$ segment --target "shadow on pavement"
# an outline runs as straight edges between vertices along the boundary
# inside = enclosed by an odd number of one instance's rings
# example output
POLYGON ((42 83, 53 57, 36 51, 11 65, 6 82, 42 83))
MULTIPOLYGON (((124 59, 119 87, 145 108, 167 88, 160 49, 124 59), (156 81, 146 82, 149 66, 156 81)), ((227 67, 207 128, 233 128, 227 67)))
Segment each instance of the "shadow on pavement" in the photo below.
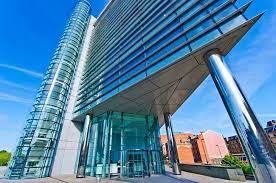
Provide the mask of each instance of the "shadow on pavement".
POLYGON ((193 181, 183 178, 179 177, 175 177, 177 176, 175 175, 171 172, 170 171, 166 171, 166 176, 167 176, 174 179, 182 182, 191 183, 200 183, 198 182, 193 181))

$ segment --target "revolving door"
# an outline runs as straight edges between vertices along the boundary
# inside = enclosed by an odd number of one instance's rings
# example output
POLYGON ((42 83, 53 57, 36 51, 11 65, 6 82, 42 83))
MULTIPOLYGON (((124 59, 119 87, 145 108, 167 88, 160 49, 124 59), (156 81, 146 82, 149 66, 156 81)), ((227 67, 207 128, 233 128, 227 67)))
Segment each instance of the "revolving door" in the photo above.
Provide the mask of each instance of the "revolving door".
POLYGON ((126 169, 125 167, 126 174, 125 174, 128 178, 137 177, 143 177, 151 175, 149 169, 150 167, 148 159, 148 151, 146 150, 141 150, 135 149, 133 150, 127 150, 127 158, 126 169))

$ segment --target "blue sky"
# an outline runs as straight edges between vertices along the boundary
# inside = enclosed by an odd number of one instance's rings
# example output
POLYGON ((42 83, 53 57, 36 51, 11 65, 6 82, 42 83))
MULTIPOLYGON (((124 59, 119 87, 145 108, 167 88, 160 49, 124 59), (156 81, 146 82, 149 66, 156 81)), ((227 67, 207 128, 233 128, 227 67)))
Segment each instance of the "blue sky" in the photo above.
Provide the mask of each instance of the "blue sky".
MULTIPOLYGON (((0 2, 0 76, 0 149, 6 149, 11 150, 15 147, 18 137, 19 137, 41 81, 64 29, 74 6, 75 0, 50 0, 44 1, 30 0, 26 1, 14 0, 0 2)), ((275 49, 276 45, 276 19, 272 17, 276 14, 276 3, 273 1, 268 1, 264 4, 261 0, 257 0, 252 5, 247 14, 249 18, 253 16, 258 12, 267 10, 266 14, 261 20, 245 37, 226 58, 227 64, 242 86, 262 124, 271 119, 276 119, 275 95, 276 87, 276 53, 275 49)), ((235 134, 233 127, 219 96, 211 79, 207 78, 204 82, 188 100, 183 105, 172 118, 175 131, 180 132, 190 132, 197 133, 209 129, 214 130, 227 136, 235 134)), ((106 0, 94 0, 92 15, 97 16, 104 7, 106 0)), ((242 4, 247 1, 241 0, 237 4, 242 4)))

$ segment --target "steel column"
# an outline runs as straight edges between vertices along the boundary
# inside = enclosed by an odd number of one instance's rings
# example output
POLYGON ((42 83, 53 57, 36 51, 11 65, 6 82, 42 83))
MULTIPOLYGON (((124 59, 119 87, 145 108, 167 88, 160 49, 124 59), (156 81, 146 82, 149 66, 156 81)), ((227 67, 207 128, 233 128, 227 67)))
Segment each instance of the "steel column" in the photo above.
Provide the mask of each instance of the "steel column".
POLYGON ((124 178, 123 177, 124 174, 123 169, 125 169, 125 166, 122 165, 125 165, 124 150, 125 143, 124 138, 125 137, 124 134, 124 130, 123 123, 124 125, 123 121, 124 113, 122 113, 121 116, 121 127, 122 125, 120 132, 120 178, 124 178))
POLYGON ((89 144, 88 141, 89 132, 91 128, 91 119, 89 118, 93 118, 92 116, 90 117, 90 115, 86 115, 85 122, 83 128, 83 135, 82 139, 81 148, 79 159, 79 162, 76 177, 79 178, 84 178, 85 176, 85 170, 87 161, 88 145, 89 144))
POLYGON ((111 121, 112 119, 112 112, 108 112, 107 115, 107 116, 104 122, 104 148, 103 152, 102 167, 102 178, 105 178, 107 173, 109 173, 110 172, 106 172, 106 167, 109 163, 110 159, 109 154, 110 154, 109 152, 110 140, 109 142, 110 138, 111 121))
POLYGON ((181 172, 179 168, 179 160, 178 155, 177 148, 174 136, 171 122, 171 118, 170 114, 164 114, 164 118, 165 122, 167 136, 168 142, 169 151, 170 159, 172 167, 173 172, 178 175, 179 174, 181 174, 181 172))
POLYGON ((95 125, 94 123, 95 131, 94 129, 95 133, 93 147, 91 166, 92 167, 91 176, 95 176, 96 174, 96 159, 97 153, 98 143, 99 131, 99 127, 98 129, 99 124, 97 122, 95 125))
POLYGON ((211 75, 219 92, 222 99, 234 126, 241 142, 246 155, 253 169, 257 182, 262 183, 276 183, 276 154, 264 130, 258 121, 255 115, 246 98, 234 77, 231 74, 227 66, 223 63, 223 59, 221 55, 218 51, 212 51, 206 55, 206 61, 211 75))

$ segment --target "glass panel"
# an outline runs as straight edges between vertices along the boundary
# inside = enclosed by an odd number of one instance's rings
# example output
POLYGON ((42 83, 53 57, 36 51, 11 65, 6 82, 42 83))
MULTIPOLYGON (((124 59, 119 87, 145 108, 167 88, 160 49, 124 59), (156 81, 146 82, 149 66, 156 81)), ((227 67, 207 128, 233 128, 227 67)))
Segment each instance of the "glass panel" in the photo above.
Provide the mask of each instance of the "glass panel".
POLYGON ((202 6, 201 4, 197 4, 191 8, 181 16, 180 17, 180 22, 183 22, 187 20, 187 18, 188 18, 193 14, 199 10, 202 6))
POLYGON ((209 11, 211 12, 215 10, 216 8, 220 6, 228 0, 217 0, 214 4, 209 7, 208 8, 209 11))
POLYGON ((119 91, 121 91, 140 81, 146 77, 146 73, 145 71, 141 73, 129 80, 120 86, 119 87, 119 91))
POLYGON ((183 25, 183 29, 185 30, 189 28, 189 27, 197 22, 203 18, 207 15, 207 13, 204 9, 202 12, 198 14, 198 15, 187 22, 183 25))
POLYGON ((190 44, 193 51, 194 50, 195 50, 200 47, 204 45, 213 40, 221 35, 221 33, 216 29, 206 34, 198 39, 194 41, 190 44))
POLYGON ((150 75, 160 70, 175 61, 176 61, 181 58, 188 54, 190 51, 188 47, 186 46, 176 51, 170 55, 168 56, 163 60, 162 60, 148 69, 147 71, 148 75, 150 75))
POLYGON ((221 11, 213 17, 216 22, 218 22, 218 21, 223 19, 224 18, 229 15, 237 9, 232 5, 229 5, 229 6, 221 11))
POLYGON ((238 15, 238 16, 232 19, 224 24, 220 26, 220 30, 221 29, 223 33, 228 33, 226 32, 230 31, 243 23, 247 22, 246 21, 246 20, 242 15, 238 15))
POLYGON ((187 31, 187 35, 188 39, 191 38, 196 35, 200 33, 206 29, 207 28, 213 25, 214 24, 212 20, 208 19, 209 20, 206 20, 198 25, 188 32, 187 31))
POLYGON ((88 157, 86 174, 90 176, 103 176, 103 170, 106 169, 105 176, 140 177, 149 176, 150 173, 159 174, 164 173, 164 166, 162 161, 159 130, 157 118, 150 116, 139 115, 115 112, 108 112, 94 118, 91 131, 90 130, 88 157), (110 124, 109 128, 106 124, 110 124))
POLYGON ((178 15, 179 14, 183 13, 183 11, 186 11, 188 7, 194 3, 195 2, 197 1, 195 0, 187 0, 177 11, 178 15))

